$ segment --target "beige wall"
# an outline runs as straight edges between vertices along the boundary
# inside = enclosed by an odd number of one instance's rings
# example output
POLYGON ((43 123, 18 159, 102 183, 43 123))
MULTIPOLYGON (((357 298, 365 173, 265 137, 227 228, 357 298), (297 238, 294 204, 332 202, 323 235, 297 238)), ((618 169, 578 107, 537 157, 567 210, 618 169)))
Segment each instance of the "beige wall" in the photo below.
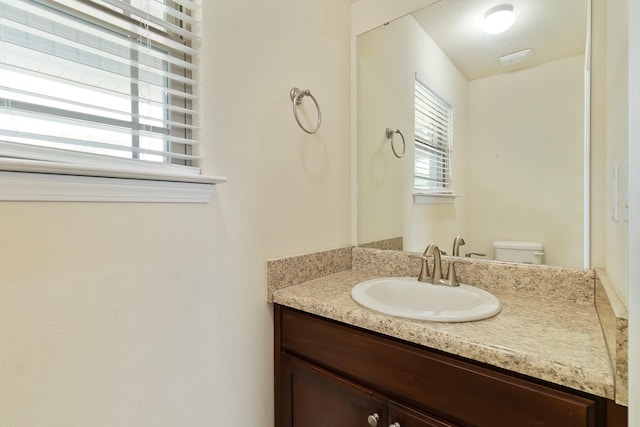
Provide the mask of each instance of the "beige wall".
POLYGON ((592 72, 592 195, 593 199, 592 212, 594 235, 592 240, 594 247, 593 266, 603 266, 625 302, 629 303, 629 237, 628 210, 623 207, 628 201, 628 108, 628 8, 626 2, 609 2, 602 0, 594 0, 593 5, 593 39, 592 72), (619 170, 619 216, 617 220, 613 219, 612 204, 614 197, 612 172, 615 167, 619 170))
MULTIPOLYGON (((464 78, 446 56, 410 15, 386 25, 358 37, 358 240, 362 243, 403 235, 405 250, 422 251, 430 241, 447 248, 456 234, 464 233, 463 223, 464 199, 457 199, 452 204, 413 204, 414 148, 414 96, 416 71, 433 90, 454 106, 454 150, 453 161, 456 192, 464 190, 465 176, 466 96, 467 84, 464 78), (394 156, 384 133, 386 127, 401 129, 407 143, 407 154, 400 160, 394 156)), ((401 147, 400 137, 396 135, 396 147, 401 147)))
POLYGON ((265 301, 265 259, 343 246, 349 244, 349 3, 342 0, 281 2, 249 1, 241 2, 203 1, 204 35, 202 61, 204 68, 202 131, 207 173, 228 176, 229 182, 217 187, 212 201, 205 205, 81 203, 2 203, 0 231, 0 424, 13 427, 134 426, 268 426, 273 418, 272 313, 265 301), (288 94, 293 85, 311 89, 322 106, 323 125, 317 136, 308 136, 296 127, 288 94))
MULTIPOLYGON (((400 130, 404 135, 406 141, 411 142, 411 133, 412 120, 405 116, 411 113, 412 100, 408 88, 413 77, 407 75, 404 64, 414 54, 412 49, 401 50, 393 49, 395 42, 406 36, 408 17, 394 22, 389 25, 359 36, 357 44, 358 56, 357 92, 358 118, 357 122, 358 138, 357 156, 358 188, 358 243, 365 243, 403 235, 404 212, 401 204, 406 195, 403 186, 406 181, 406 168, 410 163, 410 146, 402 160, 393 155, 384 130, 388 127, 400 130)), ((402 149, 401 137, 395 134, 394 143, 398 150, 402 149)))
POLYGON ((628 302, 629 288, 629 273, 628 240, 629 236, 628 209, 624 207, 628 202, 628 45, 627 2, 606 2, 605 65, 605 106, 604 127, 605 149, 605 191, 607 195, 605 210, 605 268, 609 277, 616 285, 623 299, 628 302), (613 168, 618 168, 619 179, 618 194, 619 216, 617 220, 612 217, 610 206, 615 197, 612 182, 612 172, 613 168))
POLYGON ((533 241, 544 243, 546 264, 583 267, 583 210, 584 78, 584 55, 579 55, 519 71, 502 74, 469 82, 468 147, 468 192, 462 195, 468 200, 468 209, 465 240, 474 245, 474 249, 489 254, 493 254, 493 241, 500 240, 533 241))

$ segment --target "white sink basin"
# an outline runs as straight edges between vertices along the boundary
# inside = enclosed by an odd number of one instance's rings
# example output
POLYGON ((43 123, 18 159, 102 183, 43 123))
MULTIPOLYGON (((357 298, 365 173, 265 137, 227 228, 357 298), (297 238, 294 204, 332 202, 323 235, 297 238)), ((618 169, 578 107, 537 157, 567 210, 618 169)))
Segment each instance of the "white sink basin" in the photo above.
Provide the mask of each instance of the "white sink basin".
POLYGON ((495 315, 501 311, 501 305, 498 299, 488 292, 472 286, 461 284, 457 287, 452 287, 420 282, 414 277, 393 277, 373 279, 358 283, 352 290, 351 294, 353 299, 363 306, 382 313, 406 318, 442 322, 461 322, 485 319, 495 315))

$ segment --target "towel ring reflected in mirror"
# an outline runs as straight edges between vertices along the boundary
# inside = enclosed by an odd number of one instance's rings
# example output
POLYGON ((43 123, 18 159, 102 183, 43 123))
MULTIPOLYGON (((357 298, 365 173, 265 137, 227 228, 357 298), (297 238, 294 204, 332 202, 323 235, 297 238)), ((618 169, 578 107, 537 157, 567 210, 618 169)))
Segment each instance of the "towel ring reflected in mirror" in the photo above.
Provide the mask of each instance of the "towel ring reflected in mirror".
POLYGON ((406 144, 405 139, 403 135, 399 129, 386 128, 386 136, 390 141, 391 148, 394 154, 397 158, 403 158, 405 154, 406 150, 406 144), (401 154, 398 154, 395 147, 394 142, 394 134, 397 134, 396 133, 400 135, 402 142, 402 150, 401 154))

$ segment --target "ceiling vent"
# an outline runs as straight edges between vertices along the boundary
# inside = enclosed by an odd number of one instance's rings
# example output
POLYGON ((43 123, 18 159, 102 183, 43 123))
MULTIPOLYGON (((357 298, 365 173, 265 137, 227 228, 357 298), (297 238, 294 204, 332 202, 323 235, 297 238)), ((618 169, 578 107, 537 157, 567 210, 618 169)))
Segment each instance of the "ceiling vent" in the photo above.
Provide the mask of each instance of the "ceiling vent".
POLYGON ((504 67, 509 67, 523 62, 528 61, 534 58, 535 54, 533 49, 525 49, 501 56, 499 59, 500 64, 504 67))

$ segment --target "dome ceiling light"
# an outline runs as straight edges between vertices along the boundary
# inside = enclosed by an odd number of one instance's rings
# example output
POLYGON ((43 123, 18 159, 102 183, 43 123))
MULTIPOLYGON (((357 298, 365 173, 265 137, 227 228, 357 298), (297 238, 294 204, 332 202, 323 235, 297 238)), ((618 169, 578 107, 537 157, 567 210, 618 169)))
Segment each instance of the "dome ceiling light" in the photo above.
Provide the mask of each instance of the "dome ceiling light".
POLYGON ((483 27, 485 31, 490 34, 498 34, 507 30, 513 23, 515 19, 515 15, 513 11, 513 6, 509 4, 504 4, 492 8, 485 14, 483 27))

